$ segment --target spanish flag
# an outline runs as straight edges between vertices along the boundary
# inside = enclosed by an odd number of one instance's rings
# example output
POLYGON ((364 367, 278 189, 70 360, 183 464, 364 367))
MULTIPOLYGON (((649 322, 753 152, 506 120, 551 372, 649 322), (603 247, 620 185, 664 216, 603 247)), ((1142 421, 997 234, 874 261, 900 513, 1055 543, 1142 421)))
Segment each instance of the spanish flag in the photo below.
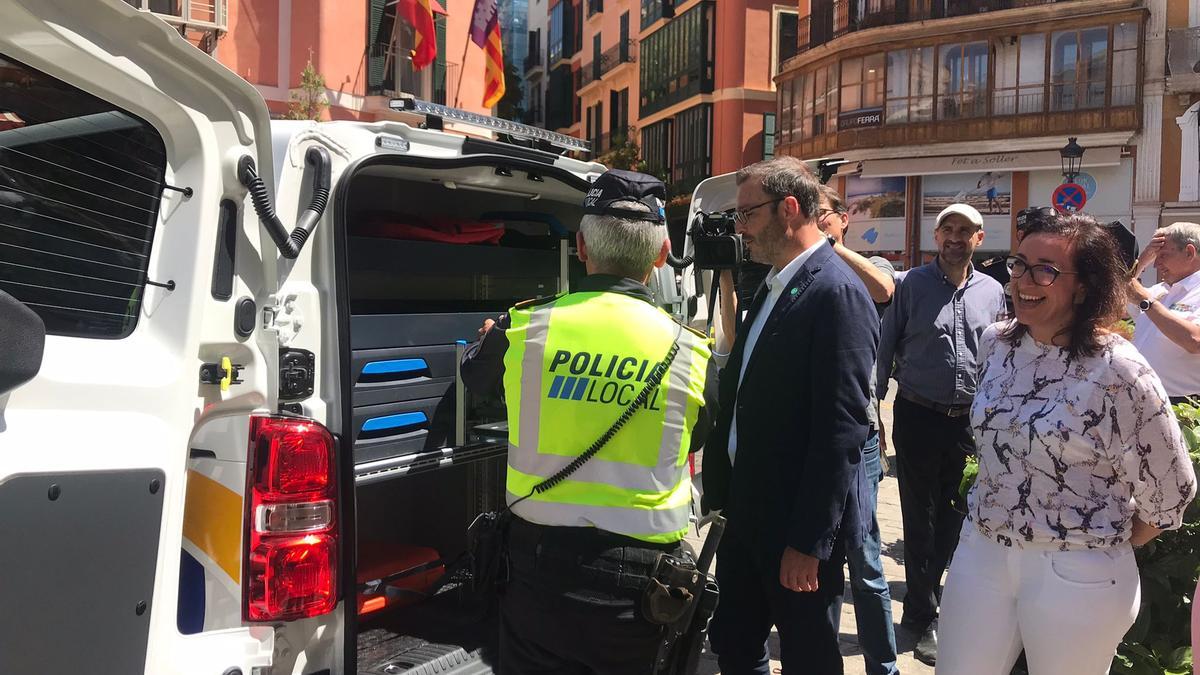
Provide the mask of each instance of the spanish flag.
POLYGON ((485 83, 483 106, 489 108, 495 106, 505 94, 504 69, 503 52, 496 0, 476 0, 471 21, 470 36, 471 40, 485 51, 485 83))
POLYGON ((422 69, 432 63, 436 59, 437 49, 436 32, 430 0, 399 0, 398 4, 400 15, 414 28, 414 46, 411 56, 414 71, 422 69))

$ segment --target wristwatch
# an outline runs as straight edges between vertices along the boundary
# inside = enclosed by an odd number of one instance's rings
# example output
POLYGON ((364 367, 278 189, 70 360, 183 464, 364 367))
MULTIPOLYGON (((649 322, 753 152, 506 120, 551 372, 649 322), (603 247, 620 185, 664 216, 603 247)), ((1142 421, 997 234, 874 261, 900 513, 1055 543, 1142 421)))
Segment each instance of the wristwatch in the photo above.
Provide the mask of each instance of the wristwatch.
POLYGON ((1139 307, 1143 313, 1149 310, 1149 308, 1158 300, 1151 298, 1140 300, 1139 307))

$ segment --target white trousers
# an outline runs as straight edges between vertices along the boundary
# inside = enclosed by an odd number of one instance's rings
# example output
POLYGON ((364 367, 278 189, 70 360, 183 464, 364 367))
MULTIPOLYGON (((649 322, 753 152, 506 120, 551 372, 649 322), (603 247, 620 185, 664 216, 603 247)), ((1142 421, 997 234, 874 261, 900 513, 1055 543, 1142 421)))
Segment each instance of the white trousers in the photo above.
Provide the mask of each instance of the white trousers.
POLYGON ((1136 618, 1140 601, 1140 581, 1132 547, 1127 544, 1112 549, 1052 551, 1006 547, 983 536, 969 520, 963 526, 943 594, 939 622, 938 675, 1007 675, 1023 647, 1031 675, 1095 675, 1107 673, 1117 646, 1136 618))

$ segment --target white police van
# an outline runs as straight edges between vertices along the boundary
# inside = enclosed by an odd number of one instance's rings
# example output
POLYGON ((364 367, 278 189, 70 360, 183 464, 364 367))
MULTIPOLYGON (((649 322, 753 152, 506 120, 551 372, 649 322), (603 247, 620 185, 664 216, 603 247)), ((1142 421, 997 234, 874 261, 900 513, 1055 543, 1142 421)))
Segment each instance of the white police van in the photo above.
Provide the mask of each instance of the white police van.
MULTIPOLYGON (((219 674, 487 673, 494 656, 494 631, 465 611, 453 584, 433 584, 464 547, 463 533, 477 513, 501 505, 504 494, 504 410, 500 401, 462 391, 456 377, 457 351, 481 323, 518 300, 563 291, 584 272, 570 246, 583 195, 603 166, 561 156, 577 140, 431 106, 414 105, 410 123, 272 122, 258 92, 154 18, 115 0, 0 0, 0 289, 38 314, 47 334, 38 374, 41 329, 17 302, 0 306, 0 673, 219 674), (436 130, 468 122, 529 140, 531 148, 436 130)), ((672 272, 662 273, 670 302, 682 308, 672 272)))

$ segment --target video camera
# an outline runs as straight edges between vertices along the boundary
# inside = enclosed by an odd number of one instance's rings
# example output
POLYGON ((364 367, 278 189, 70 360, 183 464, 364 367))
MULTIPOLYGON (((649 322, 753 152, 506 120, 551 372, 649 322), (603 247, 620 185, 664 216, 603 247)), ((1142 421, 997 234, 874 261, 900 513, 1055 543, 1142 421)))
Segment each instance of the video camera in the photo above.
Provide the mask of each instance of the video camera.
POLYGON ((735 232, 734 209, 708 213, 698 212, 691 222, 688 232, 692 245, 692 254, 681 259, 671 255, 668 259, 668 264, 680 271, 693 263, 698 270, 714 270, 737 269, 746 259, 744 246, 741 235, 735 232))

